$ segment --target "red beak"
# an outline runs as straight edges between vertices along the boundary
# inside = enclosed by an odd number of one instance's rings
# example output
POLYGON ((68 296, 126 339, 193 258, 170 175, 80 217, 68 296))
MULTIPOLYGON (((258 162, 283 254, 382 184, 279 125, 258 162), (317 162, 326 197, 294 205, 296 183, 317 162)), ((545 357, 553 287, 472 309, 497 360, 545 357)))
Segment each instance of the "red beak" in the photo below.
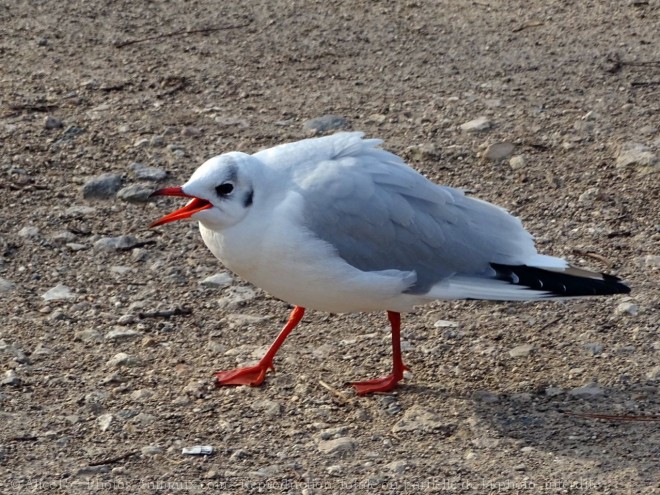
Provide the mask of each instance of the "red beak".
POLYGON ((150 224, 150 228, 167 223, 187 218, 200 211, 211 208, 213 206, 209 201, 192 196, 183 192, 182 187, 170 187, 157 190, 151 193, 150 197, 157 196, 175 196, 193 198, 185 206, 157 220, 150 224))

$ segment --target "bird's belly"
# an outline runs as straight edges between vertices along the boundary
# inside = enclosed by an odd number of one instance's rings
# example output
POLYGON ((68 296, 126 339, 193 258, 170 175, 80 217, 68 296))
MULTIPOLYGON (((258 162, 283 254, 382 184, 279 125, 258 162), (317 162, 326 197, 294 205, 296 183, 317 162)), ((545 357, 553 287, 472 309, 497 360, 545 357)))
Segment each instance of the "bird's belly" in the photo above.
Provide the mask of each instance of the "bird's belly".
POLYGON ((298 243, 269 244, 267 249, 260 249, 254 245, 248 249, 243 245, 235 245, 231 240, 202 228, 202 236, 206 245, 225 266, 237 275, 274 296, 291 304, 321 311, 340 313, 387 310, 407 311, 417 302, 402 293, 406 286, 401 277, 393 274, 383 275, 372 272, 363 272, 347 264, 325 242, 315 239, 307 239, 298 243))

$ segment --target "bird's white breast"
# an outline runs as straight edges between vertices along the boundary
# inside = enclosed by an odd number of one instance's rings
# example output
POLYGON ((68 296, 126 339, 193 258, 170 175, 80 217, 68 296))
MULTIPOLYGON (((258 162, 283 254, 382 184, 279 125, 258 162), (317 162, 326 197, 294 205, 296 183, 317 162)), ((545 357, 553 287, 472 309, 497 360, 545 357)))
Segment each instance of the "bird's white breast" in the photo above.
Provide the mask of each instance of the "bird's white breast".
POLYGON ((347 312, 384 310, 403 311, 409 310, 415 302, 413 297, 401 294, 414 279, 414 274, 392 270, 385 272, 364 272, 353 267, 340 258, 331 245, 317 238, 304 227, 300 218, 301 206, 297 198, 292 197, 268 214, 273 220, 270 224, 258 220, 258 215, 250 215, 237 224, 220 232, 211 230, 200 224, 200 231, 205 244, 224 265, 242 278, 263 289, 278 298, 295 305, 328 312, 347 312))

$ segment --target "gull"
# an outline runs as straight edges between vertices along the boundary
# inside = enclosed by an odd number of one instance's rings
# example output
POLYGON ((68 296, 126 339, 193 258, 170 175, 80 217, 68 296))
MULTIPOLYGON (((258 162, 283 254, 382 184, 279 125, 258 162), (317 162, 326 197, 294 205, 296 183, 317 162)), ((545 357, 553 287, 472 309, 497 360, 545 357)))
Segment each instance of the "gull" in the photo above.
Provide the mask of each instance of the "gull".
POLYGON ((217 385, 261 385, 280 346, 302 318, 306 308, 333 313, 386 311, 391 327, 393 367, 390 374, 382 378, 352 383, 358 395, 394 390, 408 368, 403 363, 400 344, 401 313, 431 301, 465 299, 518 301, 627 293, 631 290, 616 277, 571 266, 566 260, 537 253, 532 237, 523 227, 521 221, 498 206, 466 195, 463 191, 433 183, 405 164, 401 158, 381 148, 382 140, 364 138, 361 132, 347 132, 280 145, 252 154, 231 151, 212 158, 201 165, 184 185, 159 189, 151 195, 189 197, 188 204, 152 223, 151 227, 182 219, 197 219, 204 244, 229 269, 246 281, 295 306, 285 326, 257 365, 215 373, 217 385))

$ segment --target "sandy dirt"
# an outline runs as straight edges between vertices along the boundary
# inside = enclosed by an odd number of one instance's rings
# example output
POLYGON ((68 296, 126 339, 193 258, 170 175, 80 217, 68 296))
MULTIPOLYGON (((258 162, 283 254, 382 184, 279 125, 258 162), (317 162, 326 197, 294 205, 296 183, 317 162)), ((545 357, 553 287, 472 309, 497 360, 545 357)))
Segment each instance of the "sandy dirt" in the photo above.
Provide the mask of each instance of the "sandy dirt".
POLYGON ((5 493, 287 493, 291 494, 360 493, 572 493, 657 494, 660 468, 660 336, 660 225, 658 157, 660 150, 660 10, 659 1, 309 1, 231 2, 191 1, 75 1, 3 2, 0 6, 0 252, 0 492, 5 493), (357 398, 345 382, 382 375, 390 366, 389 333, 385 314, 332 315, 310 312, 277 355, 275 372, 261 388, 213 388, 212 372, 256 360, 285 322, 291 307, 236 278, 225 288, 206 287, 198 282, 224 269, 205 248, 193 223, 180 223, 149 231, 148 224, 180 203, 174 200, 143 203, 83 198, 84 183, 102 174, 119 174, 122 187, 137 185, 146 190, 183 183, 195 168, 210 156, 234 149, 249 152, 309 136, 302 124, 329 113, 346 119, 347 127, 377 138, 426 176, 507 208, 522 219, 544 253, 567 257, 575 264, 619 275, 633 287, 631 295, 554 303, 438 302, 404 316, 404 357, 413 372, 397 393, 357 398), (131 165, 137 163, 168 173, 161 181, 140 179, 131 165), (487 147, 498 142, 516 146, 502 160, 488 159, 487 147), (482 116, 490 121, 490 128, 470 133, 459 126, 482 116), (46 301, 42 295, 60 284, 69 288, 68 298, 46 301), (133 236, 123 248, 103 247, 106 237, 133 236), (183 447, 212 446, 212 455, 182 455, 183 447))

